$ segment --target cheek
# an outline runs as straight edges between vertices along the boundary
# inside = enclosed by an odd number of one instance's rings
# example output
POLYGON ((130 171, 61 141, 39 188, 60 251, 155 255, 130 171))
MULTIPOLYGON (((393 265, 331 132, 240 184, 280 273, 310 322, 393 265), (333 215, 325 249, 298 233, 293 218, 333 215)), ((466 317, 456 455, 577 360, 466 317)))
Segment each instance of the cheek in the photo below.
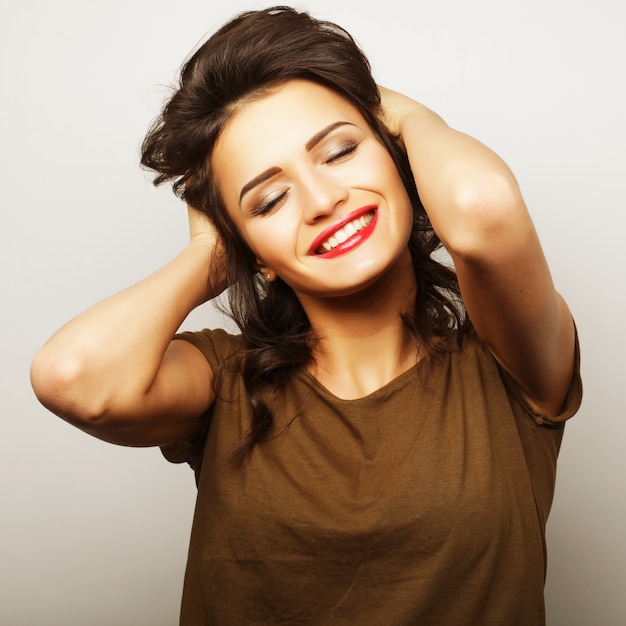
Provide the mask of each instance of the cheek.
POLYGON ((393 163, 387 168, 387 178, 390 188, 396 189, 395 196, 396 202, 399 207, 401 207, 406 216, 406 219, 412 224, 413 219, 413 210, 410 199, 399 174, 393 163))
POLYGON ((249 225, 244 233, 244 238, 257 257, 268 264, 273 265, 280 264, 281 260, 285 259, 286 255, 294 250, 296 239, 293 229, 288 221, 283 219, 278 219, 278 215, 268 218, 260 218, 250 225, 249 225))

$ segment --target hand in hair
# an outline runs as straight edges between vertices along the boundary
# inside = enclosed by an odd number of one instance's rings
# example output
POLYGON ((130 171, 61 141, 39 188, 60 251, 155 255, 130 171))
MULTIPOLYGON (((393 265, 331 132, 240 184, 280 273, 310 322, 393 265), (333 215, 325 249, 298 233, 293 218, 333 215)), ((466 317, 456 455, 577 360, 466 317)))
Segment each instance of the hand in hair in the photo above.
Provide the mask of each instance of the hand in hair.
POLYGON ((398 139, 404 148, 403 132, 404 124, 409 117, 417 115, 422 117, 422 122, 426 121, 433 126, 446 126, 445 122, 436 113, 409 97, 385 87, 378 85, 378 87, 381 98, 382 113, 381 118, 383 122, 392 135, 398 139))
POLYGON ((208 217, 202 212, 188 205, 188 216, 190 236, 190 244, 204 246, 212 251, 211 261, 208 270, 208 276, 206 294, 206 300, 212 299, 224 291, 227 286, 227 270, 225 249, 215 227, 208 217))
POLYGON ((402 94, 380 87, 383 122, 406 150, 419 194, 435 231, 454 261, 462 298, 474 328, 503 367, 520 385, 532 405, 550 415, 558 414, 570 384, 575 358, 575 335, 572 319, 565 303, 556 291, 536 233, 514 175, 500 157, 478 141, 449 127, 437 114, 402 94))

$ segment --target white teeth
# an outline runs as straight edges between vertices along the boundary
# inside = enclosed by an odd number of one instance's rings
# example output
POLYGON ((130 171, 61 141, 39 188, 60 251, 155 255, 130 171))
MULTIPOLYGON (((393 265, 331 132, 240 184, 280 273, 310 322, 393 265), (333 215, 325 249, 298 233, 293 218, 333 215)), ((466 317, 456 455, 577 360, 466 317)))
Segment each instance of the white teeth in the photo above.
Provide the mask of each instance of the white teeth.
POLYGON ((348 235, 344 229, 341 229, 335 233, 335 237, 339 243, 343 243, 344 242, 348 239, 348 235))
POLYGON ((344 242, 371 223, 375 214, 371 212, 358 218, 347 224, 342 228, 338 230, 323 243, 320 247, 321 251, 328 252, 340 244, 344 242))
MULTIPOLYGON (((352 223, 350 223, 345 226, 343 230, 347 235, 349 237, 353 235, 357 232, 358 232, 356 226, 352 223)), ((359 222, 360 224, 360 219, 359 222)))

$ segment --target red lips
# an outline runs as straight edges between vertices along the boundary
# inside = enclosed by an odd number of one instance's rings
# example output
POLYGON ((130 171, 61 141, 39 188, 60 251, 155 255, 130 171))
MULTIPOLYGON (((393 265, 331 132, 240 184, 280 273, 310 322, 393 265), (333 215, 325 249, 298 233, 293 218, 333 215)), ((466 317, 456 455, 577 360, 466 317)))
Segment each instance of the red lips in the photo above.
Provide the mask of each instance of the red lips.
POLYGON ((360 208, 347 214, 326 228, 315 238, 308 251, 309 254, 321 258, 332 258, 345 253, 357 246, 370 236, 374 229, 377 219, 378 213, 376 205, 369 205, 360 208), (374 213, 372 221, 366 226, 348 238, 345 242, 341 243, 328 252, 317 253, 316 251, 320 249, 325 241, 348 224, 361 217, 372 212, 374 213))

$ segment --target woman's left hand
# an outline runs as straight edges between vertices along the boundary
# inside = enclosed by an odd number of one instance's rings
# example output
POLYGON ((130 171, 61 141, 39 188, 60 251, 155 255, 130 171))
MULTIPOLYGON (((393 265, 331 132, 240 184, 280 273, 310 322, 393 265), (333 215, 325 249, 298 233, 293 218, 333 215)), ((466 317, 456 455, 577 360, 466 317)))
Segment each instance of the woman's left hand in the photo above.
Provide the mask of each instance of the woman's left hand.
POLYGON ((400 93, 379 85, 378 87, 381 98, 382 114, 382 120, 387 128, 393 136, 400 138, 401 136, 402 119, 410 109, 413 101, 400 93))
POLYGON ((453 259, 463 300, 474 327, 499 362, 517 381, 535 406, 549 414, 557 415, 570 383, 574 361, 574 327, 567 306, 555 289, 545 257, 515 178, 501 158, 478 141, 449 127, 436 113, 408 97, 380 86, 382 109, 381 119, 405 149, 422 202, 434 229, 453 259))
POLYGON ((410 117, 419 118, 419 123, 437 126, 445 125, 442 119, 435 113, 420 103, 405 95, 382 86, 378 85, 379 92, 381 96, 382 115, 381 118, 383 122, 392 135, 403 142, 403 135, 404 125, 410 117))

